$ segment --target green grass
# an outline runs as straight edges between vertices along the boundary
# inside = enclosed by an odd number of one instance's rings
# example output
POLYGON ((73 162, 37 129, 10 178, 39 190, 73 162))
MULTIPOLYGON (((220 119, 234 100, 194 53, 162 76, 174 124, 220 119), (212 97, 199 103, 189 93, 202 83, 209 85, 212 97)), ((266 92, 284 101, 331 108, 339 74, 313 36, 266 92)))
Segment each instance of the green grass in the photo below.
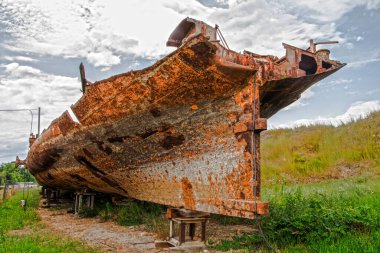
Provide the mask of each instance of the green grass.
POLYGON ((284 182, 292 183, 303 182, 321 181, 325 179, 355 176, 364 174, 375 175, 380 175, 380 112, 376 112, 369 116, 368 118, 349 123, 338 127, 317 125, 309 127, 302 127, 294 129, 281 129, 264 132, 262 136, 262 185, 275 185, 284 182))
POLYGON ((165 239, 169 230, 169 224, 166 218, 165 211, 166 213, 166 206, 156 204, 152 203, 135 200, 126 203, 125 205, 115 208, 115 212, 116 222, 121 225, 128 226, 139 225, 144 224, 147 229, 156 233, 160 239, 165 239))
POLYGON ((39 221, 39 217, 35 210, 38 205, 39 199, 38 190, 32 190, 29 194, 27 202, 28 202, 28 208, 24 211, 21 205, 21 200, 23 196, 21 191, 16 194, 17 195, 12 196, 9 200, 4 202, 0 207, 0 231, 5 231, 22 228, 23 227, 34 224, 39 221))
POLYGON ((2 239, 0 236, 0 252, 37 252, 46 253, 69 252, 76 252, 80 253, 91 252, 97 252, 96 250, 85 246, 80 242, 66 239, 61 236, 53 235, 51 233, 41 232, 35 232, 29 235, 17 236, 2 235, 2 239))
POLYGON ((21 191, 0 206, 0 252, 44 252, 48 253, 63 252, 97 252, 97 250, 86 246, 81 242, 69 239, 63 236, 55 235, 50 231, 46 230, 41 222, 36 210, 39 202, 39 198, 38 189, 30 190, 28 197, 28 204, 25 211, 21 208, 20 203, 23 196, 21 191), (24 234, 17 235, 9 234, 9 231, 22 229, 26 227, 30 229, 24 234))
MULTIPOLYGON (((269 216, 262 218, 261 224, 266 238, 274 248, 284 252, 380 252, 380 243, 379 239, 380 223, 380 178, 352 178, 343 180, 332 180, 321 183, 292 185, 288 186, 284 185, 263 190, 268 194, 264 198, 269 199, 271 212, 269 216)), ((269 250, 261 234, 247 234, 236 237, 230 241, 224 241, 215 248, 219 250, 238 249, 254 250, 259 249, 264 251, 269 250)), ((252 224, 252 221, 246 221, 247 224, 252 224)))

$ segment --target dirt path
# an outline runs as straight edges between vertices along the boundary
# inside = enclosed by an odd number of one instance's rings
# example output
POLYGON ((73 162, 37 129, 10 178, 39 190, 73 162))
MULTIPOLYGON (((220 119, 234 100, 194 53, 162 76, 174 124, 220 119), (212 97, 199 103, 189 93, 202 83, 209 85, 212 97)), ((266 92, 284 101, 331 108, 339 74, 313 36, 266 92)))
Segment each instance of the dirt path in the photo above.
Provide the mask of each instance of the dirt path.
POLYGON ((106 252, 159 252, 159 250, 155 249, 154 241, 155 239, 154 234, 146 232, 140 227, 127 227, 119 226, 111 222, 106 222, 100 223, 96 218, 78 218, 73 214, 69 214, 64 210, 54 210, 42 208, 38 208, 38 212, 41 217, 43 223, 50 229, 59 233, 62 233, 72 238, 84 241, 91 246, 99 248, 106 252))

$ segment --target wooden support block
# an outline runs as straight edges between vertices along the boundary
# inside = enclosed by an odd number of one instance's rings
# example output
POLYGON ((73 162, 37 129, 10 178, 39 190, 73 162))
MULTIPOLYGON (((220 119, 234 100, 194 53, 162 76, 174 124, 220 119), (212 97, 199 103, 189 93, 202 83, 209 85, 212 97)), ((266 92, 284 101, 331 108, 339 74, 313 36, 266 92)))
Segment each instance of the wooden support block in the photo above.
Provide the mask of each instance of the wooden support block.
POLYGON ((201 223, 201 241, 204 241, 202 242, 206 241, 206 221, 205 221, 201 223))
POLYGON ((190 223, 189 226, 189 235, 192 241, 194 239, 195 233, 195 223, 190 223))
POLYGON ((169 233, 169 238, 175 237, 174 236, 174 221, 172 220, 168 221, 170 222, 169 225, 170 225, 169 230, 170 228, 169 233))
POLYGON ((91 200, 90 204, 90 208, 93 209, 94 207, 94 201, 95 197, 93 194, 91 197, 90 195, 90 200, 91 200))
POLYGON ((169 218, 169 220, 173 218, 174 218, 173 215, 173 209, 171 208, 167 208, 167 212, 166 215, 168 220, 169 218))
POLYGON ((180 223, 179 226, 179 241, 180 245, 185 242, 186 234, 186 224, 184 223, 180 223))
POLYGON ((83 199, 83 195, 80 194, 78 200, 78 212, 82 209, 83 199))
POLYGON ((169 220, 169 238, 168 243, 174 246, 180 246, 185 243, 186 243, 186 239, 192 241, 188 243, 196 242, 194 240, 196 229, 196 224, 201 224, 201 236, 203 243, 206 239, 206 224, 209 218, 209 213, 202 212, 189 210, 172 208, 167 208, 167 216, 169 220), (178 240, 174 235, 174 223, 177 223, 179 227, 178 236, 178 240), (189 228, 188 237, 186 235, 186 226, 190 227, 189 228))

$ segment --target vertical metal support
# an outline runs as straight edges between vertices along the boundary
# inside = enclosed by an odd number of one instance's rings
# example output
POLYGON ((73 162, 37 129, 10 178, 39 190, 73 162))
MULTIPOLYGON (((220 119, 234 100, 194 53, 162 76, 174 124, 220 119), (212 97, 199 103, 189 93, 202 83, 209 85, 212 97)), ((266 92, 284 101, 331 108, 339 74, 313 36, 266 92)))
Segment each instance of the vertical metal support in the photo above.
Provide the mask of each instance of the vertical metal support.
POLYGON ((46 197, 47 195, 46 200, 46 204, 47 202, 46 206, 49 207, 51 202, 51 190, 52 189, 48 188, 46 190, 46 197))
POLYGON ((202 222, 201 223, 201 240, 202 242, 206 241, 206 221, 202 222))
POLYGON ((77 214, 78 212, 78 197, 77 193, 75 193, 74 208, 74 213, 77 214))
POLYGON ((252 120, 251 143, 251 147, 253 178, 253 186, 254 208, 254 214, 257 215, 257 203, 260 199, 261 193, 261 184, 260 186, 261 178, 260 153, 260 135, 261 131, 266 130, 267 126, 266 119, 260 118, 260 109, 259 86, 256 81, 256 72, 254 75, 253 83, 251 91, 252 103, 252 120))
POLYGON ((179 241, 180 245, 185 242, 186 230, 186 224, 182 222, 180 222, 179 225, 179 241))
POLYGON ((189 235, 192 241, 194 239, 195 233, 195 223, 190 223, 189 226, 189 235))
POLYGON ((171 219, 170 218, 169 225, 169 231, 170 229, 169 234, 169 238, 173 238, 174 234, 174 221, 171 219))
MULTIPOLYGON (((258 196, 260 196, 260 165, 259 167, 260 161, 260 132, 256 131, 256 126, 255 121, 260 118, 260 108, 259 91, 258 86, 256 82, 256 72, 254 75, 254 83, 253 90, 254 94, 253 99, 253 116, 252 114, 253 120, 252 119, 253 125, 253 130, 252 134, 253 142, 252 148, 253 148, 252 156, 253 154, 254 184, 254 199, 256 203, 258 196)), ((256 211, 257 207, 255 202, 255 208, 254 206, 255 213, 257 213, 256 211)))
POLYGON ((3 203, 5 201, 7 192, 8 182, 6 179, 4 184, 3 199, 3 203))
POLYGON ((40 135, 40 123, 41 111, 41 107, 38 107, 38 126, 37 137, 36 135, 37 139, 40 135))
POLYGON ((85 93, 86 86, 87 82, 85 75, 85 69, 83 63, 81 62, 79 67, 80 73, 81 82, 82 86, 82 92, 85 93))
POLYGON ((90 198, 90 204, 89 208, 92 210, 94 207, 94 201, 95 195, 91 195, 90 198))
POLYGON ((83 198, 83 195, 81 194, 79 194, 78 201, 78 212, 82 209, 82 205, 83 203, 82 204, 83 200, 82 202, 83 198))

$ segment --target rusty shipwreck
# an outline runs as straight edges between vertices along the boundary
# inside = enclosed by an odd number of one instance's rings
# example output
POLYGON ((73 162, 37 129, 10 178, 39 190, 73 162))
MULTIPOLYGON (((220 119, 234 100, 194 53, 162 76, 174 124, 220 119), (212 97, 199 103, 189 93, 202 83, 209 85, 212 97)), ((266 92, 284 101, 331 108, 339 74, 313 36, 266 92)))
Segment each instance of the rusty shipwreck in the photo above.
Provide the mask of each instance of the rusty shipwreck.
POLYGON ((287 54, 281 58, 248 52, 238 53, 229 49, 218 28, 187 17, 175 28, 166 45, 178 48, 150 67, 136 71, 132 71, 90 84, 82 76, 83 96, 48 127, 31 145, 26 161, 27 167, 41 184, 45 187, 77 190, 88 189, 188 209, 248 218, 268 213, 268 203, 261 200, 260 185, 260 132, 266 129, 266 119, 293 102, 310 86, 341 68, 345 64, 329 59, 329 49, 316 50, 317 43, 310 41, 310 47, 305 50, 283 43, 287 54))

